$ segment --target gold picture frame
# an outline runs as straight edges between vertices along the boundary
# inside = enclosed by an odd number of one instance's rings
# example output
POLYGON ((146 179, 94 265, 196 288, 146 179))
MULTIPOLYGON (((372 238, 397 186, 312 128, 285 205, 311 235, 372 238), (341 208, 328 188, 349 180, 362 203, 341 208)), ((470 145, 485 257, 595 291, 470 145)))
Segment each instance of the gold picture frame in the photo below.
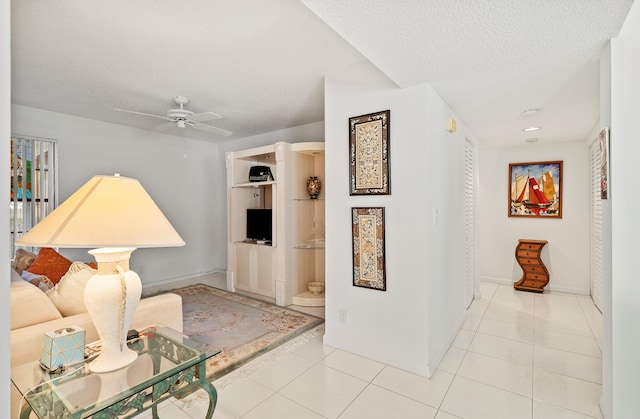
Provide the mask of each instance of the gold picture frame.
POLYGON ((385 235, 384 207, 352 207, 352 237, 353 259, 353 282, 354 286, 386 291, 385 235))
POLYGON ((509 184, 508 217, 543 218, 562 218, 562 179, 563 161, 547 161, 543 162, 515 163, 509 164, 509 184))
POLYGON ((350 195, 390 195, 390 170, 389 166, 390 156, 389 138, 390 126, 390 109, 380 112, 349 118, 350 178, 350 195))

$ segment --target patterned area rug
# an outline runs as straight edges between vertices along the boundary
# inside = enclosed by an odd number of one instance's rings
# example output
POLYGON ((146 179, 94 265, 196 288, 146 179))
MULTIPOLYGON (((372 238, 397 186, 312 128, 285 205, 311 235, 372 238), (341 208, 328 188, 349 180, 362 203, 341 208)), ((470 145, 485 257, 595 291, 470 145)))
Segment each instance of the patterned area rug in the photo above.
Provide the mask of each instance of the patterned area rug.
POLYGON ((199 284, 172 291, 183 298, 183 320, 184 334, 221 349, 221 353, 209 360, 207 367, 207 377, 211 380, 218 378, 238 368, 257 356, 271 350, 306 331, 324 322, 323 319, 247 297, 225 291, 205 285, 199 284))

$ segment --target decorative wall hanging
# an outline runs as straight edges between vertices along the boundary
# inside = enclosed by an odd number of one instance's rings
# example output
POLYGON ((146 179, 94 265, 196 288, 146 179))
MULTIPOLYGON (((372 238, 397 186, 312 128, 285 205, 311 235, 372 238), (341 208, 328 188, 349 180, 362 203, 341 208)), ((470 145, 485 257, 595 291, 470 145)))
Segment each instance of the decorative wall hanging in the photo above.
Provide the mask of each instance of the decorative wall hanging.
POLYGON ((353 285, 355 286, 375 289, 385 291, 386 287, 385 264, 385 244, 384 207, 354 207, 352 210, 352 235, 353 257, 353 285))
POLYGON ((551 161, 547 162, 515 163, 509 164, 509 204, 508 213, 509 217, 529 217, 552 218, 562 218, 562 161, 551 161))
POLYGON ((609 191, 609 140, 610 142, 609 134, 609 130, 606 126, 599 134, 599 146, 600 154, 601 174, 601 178, 600 182, 601 186, 601 199, 608 199, 609 191))
POLYGON ((350 195, 390 195, 389 139, 390 110, 349 118, 350 146, 350 195))

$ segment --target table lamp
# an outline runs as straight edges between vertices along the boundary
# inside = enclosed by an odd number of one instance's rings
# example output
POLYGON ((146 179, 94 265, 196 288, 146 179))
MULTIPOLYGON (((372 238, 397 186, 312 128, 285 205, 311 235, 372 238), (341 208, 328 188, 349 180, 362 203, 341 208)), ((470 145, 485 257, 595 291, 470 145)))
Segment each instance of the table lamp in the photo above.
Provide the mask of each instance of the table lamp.
POLYGON ((126 334, 141 297, 142 286, 139 276, 128 268, 131 253, 138 247, 158 247, 181 246, 185 244, 183 240, 137 180, 116 175, 112 176, 95 176, 15 243, 21 246, 79 248, 96 248, 88 252, 94 256, 98 264, 98 272, 87 282, 84 293, 86 307, 100 338, 102 348, 100 355, 88 366, 92 372, 108 372, 122 368, 132 363, 137 357, 137 353, 126 346, 126 334))

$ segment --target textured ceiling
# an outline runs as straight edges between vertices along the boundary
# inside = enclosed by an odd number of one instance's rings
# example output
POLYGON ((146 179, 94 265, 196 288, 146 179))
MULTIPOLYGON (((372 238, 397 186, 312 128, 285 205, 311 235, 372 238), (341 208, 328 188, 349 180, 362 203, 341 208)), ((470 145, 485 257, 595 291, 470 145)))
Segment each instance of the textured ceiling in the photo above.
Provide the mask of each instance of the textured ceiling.
POLYGON ((492 0, 410 0, 394 3, 384 0, 301 0, 389 77, 402 87, 429 82, 486 147, 522 144, 526 138, 537 137, 542 142, 585 140, 599 119, 599 58, 607 40, 616 36, 634 0, 540 0, 536 1, 492 0), (537 116, 524 118, 522 112, 534 108, 541 109, 537 116), (534 134, 522 132, 523 128, 534 125, 543 127, 534 134))
MULTIPOLYGON (((191 98, 188 108, 196 112, 214 111, 225 118, 212 124, 235 132, 231 139, 323 120, 323 75, 368 59, 401 87, 429 82, 486 147, 519 144, 532 135, 521 132, 525 125, 542 125, 536 136, 543 142, 584 140, 599 119, 599 56, 607 40, 617 35, 633 0, 474 0, 350 0, 216 0, 158 0, 66 1, 12 0, 12 103, 149 129, 163 122, 157 119, 114 112, 113 107, 161 115, 174 105, 172 98, 178 94, 191 98), (521 111, 539 107, 539 115, 523 119, 521 111)), ((216 142, 223 138, 195 130, 174 128, 169 133, 216 142)))

